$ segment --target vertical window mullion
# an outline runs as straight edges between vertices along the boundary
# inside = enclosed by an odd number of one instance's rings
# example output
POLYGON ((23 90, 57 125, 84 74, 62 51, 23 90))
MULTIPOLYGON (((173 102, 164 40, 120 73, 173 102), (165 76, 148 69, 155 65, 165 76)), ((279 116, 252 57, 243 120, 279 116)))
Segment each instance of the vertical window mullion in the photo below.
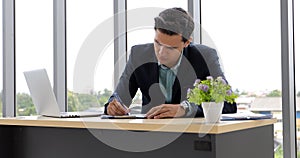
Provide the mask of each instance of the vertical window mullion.
POLYGON ((67 87, 66 80, 67 82, 66 73, 66 21, 66 0, 54 0, 53 3, 54 3, 53 8, 53 16, 54 23, 53 21, 54 29, 54 81, 54 92, 56 96, 57 101, 61 111, 67 111, 67 104, 66 85, 67 87))
POLYGON ((295 57, 294 48, 294 19, 293 0, 281 0, 281 46, 282 52, 281 50, 282 60, 282 96, 283 128, 283 149, 285 158, 296 158, 296 153, 297 149, 296 144, 296 106, 295 95, 296 97, 295 90, 295 69, 294 60, 295 62, 294 55, 295 57))
POLYGON ((200 43, 198 44, 202 43, 201 34, 201 0, 188 0, 188 10, 189 12, 193 17, 195 24, 195 28, 192 36, 193 38, 193 42, 196 43, 200 43))
POLYGON ((114 88, 115 88, 122 72, 126 64, 126 60, 128 60, 126 58, 122 58, 122 56, 126 55, 127 47, 127 36, 126 32, 127 30, 126 25, 127 27, 126 21, 127 23, 126 14, 126 8, 127 0, 114 0, 114 66, 115 64, 114 71, 114 88), (121 60, 121 59, 125 59, 125 60, 121 60))
POLYGON ((3 116, 6 117, 12 117, 16 116, 16 110, 15 90, 16 92, 15 83, 15 0, 3 0, 3 96, 2 94, 3 100, 3 116))

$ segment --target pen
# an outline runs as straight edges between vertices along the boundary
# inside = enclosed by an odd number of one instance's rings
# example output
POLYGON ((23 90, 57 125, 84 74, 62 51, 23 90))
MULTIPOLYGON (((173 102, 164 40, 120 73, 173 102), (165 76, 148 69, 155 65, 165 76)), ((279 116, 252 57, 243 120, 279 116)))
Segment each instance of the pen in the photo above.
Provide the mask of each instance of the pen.
MULTIPOLYGON (((127 111, 127 107, 126 106, 122 101, 118 94, 115 92, 113 95, 118 102, 124 107, 125 111, 127 111)), ((131 115, 129 113, 126 114, 131 115)))

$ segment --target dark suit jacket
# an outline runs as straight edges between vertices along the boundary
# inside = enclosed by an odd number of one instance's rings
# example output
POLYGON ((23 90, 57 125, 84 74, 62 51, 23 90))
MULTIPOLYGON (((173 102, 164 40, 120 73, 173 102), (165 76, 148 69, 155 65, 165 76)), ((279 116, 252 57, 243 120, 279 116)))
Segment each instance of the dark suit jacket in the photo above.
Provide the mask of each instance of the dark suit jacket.
MULTIPOLYGON (((159 68, 155 54, 153 43, 149 44, 137 45, 132 47, 130 56, 123 73, 116 88, 115 92, 118 93, 125 105, 130 105, 133 98, 139 88, 142 93, 142 113, 146 113, 153 107, 166 103, 165 98, 159 86, 159 68)), ((212 76, 215 78, 219 76, 225 78, 221 69, 218 58, 217 52, 213 49, 203 45, 195 44, 190 44, 188 47, 184 48, 182 58, 173 87, 171 104, 178 104, 185 100, 188 88, 193 88, 193 85, 196 79, 204 80, 208 76, 212 76)), ((202 107, 197 105, 191 104, 193 113, 186 117, 203 117, 202 107)), ((237 109, 235 104, 230 104, 226 102, 224 104, 223 113, 235 113, 237 109)), ((105 113, 107 113, 106 109, 108 104, 114 97, 112 95, 105 107, 105 113)))

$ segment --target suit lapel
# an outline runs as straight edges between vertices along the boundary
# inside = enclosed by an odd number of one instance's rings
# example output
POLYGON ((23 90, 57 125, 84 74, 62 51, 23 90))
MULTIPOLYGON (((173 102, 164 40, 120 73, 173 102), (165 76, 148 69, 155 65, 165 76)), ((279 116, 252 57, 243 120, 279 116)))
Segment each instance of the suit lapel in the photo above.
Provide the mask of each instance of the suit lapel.
POLYGON ((172 100, 172 102, 180 103, 182 100, 186 100, 186 96, 187 90, 188 88, 192 88, 194 82, 197 77, 196 73, 193 67, 190 62, 187 58, 186 56, 186 52, 185 50, 179 67, 173 87, 172 100))

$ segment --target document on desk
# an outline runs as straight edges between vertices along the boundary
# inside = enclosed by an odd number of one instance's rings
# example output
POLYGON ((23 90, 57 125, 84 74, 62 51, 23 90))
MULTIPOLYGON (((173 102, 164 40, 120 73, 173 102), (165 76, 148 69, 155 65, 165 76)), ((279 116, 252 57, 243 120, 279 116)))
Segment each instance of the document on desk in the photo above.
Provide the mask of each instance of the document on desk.
POLYGON ((101 119, 145 119, 147 118, 145 114, 131 114, 129 115, 116 116, 108 115, 103 115, 102 114, 101 119))
POLYGON ((227 114, 222 114, 221 119, 222 121, 239 120, 254 120, 267 119, 271 119, 273 117, 272 114, 259 114, 251 112, 239 112, 241 113, 227 114))

